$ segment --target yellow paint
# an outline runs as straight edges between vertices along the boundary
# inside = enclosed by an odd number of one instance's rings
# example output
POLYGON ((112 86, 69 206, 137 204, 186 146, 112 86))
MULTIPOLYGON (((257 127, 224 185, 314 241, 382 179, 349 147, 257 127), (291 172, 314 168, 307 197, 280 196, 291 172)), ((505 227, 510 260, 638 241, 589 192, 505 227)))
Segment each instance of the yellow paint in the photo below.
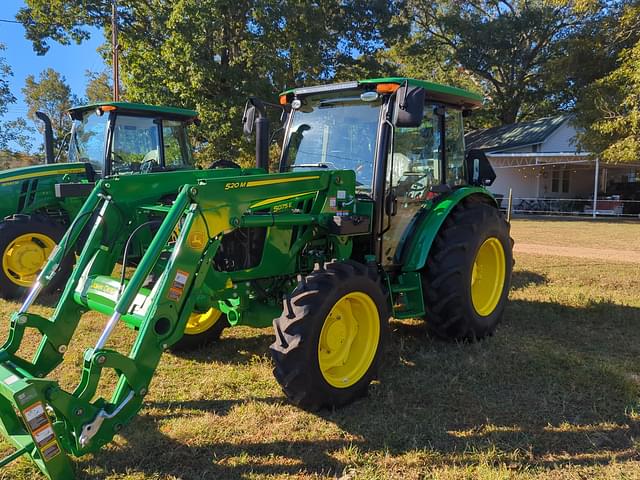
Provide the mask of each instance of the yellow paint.
POLYGON ((347 388, 358 382, 368 371, 374 359, 380 338, 380 319, 376 304, 370 296, 362 292, 351 292, 338 300, 334 305, 325 320, 320 335, 318 349, 319 366, 324 379, 332 386, 338 388, 347 388))
POLYGON ((49 170, 45 172, 37 172, 26 174, 19 175, 2 179, 0 179, 0 183, 12 182, 23 179, 28 179, 36 177, 49 176, 69 174, 80 173, 85 173, 85 168, 76 168, 74 169, 55 170, 53 171, 49 170))
POLYGON ((292 195, 288 195, 279 197, 270 198, 256 203, 251 205, 250 208, 259 208, 259 207, 286 200, 312 194, 317 192, 315 191, 309 191, 311 192, 297 193, 292 195))
POLYGON ((483 242, 478 250, 473 265, 471 283, 471 293, 473 306, 477 313, 482 316, 489 316, 495 309, 498 305, 503 292, 506 274, 506 259, 504 250, 501 242, 495 237, 490 237, 483 242))
POLYGON ((214 237, 230 228, 229 217, 229 207, 225 207, 217 209, 202 212, 206 219, 206 226, 201 215, 197 215, 187 235, 186 243, 192 250, 201 251, 205 246, 209 239, 208 234, 213 238, 214 237))
POLYGON ((2 267, 4 275, 15 284, 22 287, 29 287, 36 278, 38 273, 41 269, 48 258, 51 252, 56 247, 56 242, 48 236, 40 233, 29 233, 18 236, 11 242, 2 254, 2 267))
POLYGON ((253 187, 260 186, 277 184, 294 182, 319 179, 319 176, 306 176, 304 177, 288 178, 274 179, 262 180, 248 181, 246 187, 253 187))
POLYGON ((214 326, 220 318, 222 314, 219 310, 212 308, 204 313, 192 313, 187 321, 184 333, 188 335, 194 335, 206 332, 208 330, 214 326))

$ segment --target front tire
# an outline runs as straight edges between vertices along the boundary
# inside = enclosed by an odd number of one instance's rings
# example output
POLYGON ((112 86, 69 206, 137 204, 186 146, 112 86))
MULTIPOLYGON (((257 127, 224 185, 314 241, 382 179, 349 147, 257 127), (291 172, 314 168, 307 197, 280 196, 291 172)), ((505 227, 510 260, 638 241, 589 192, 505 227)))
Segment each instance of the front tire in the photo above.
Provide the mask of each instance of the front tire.
POLYGON ((502 317, 509 291, 513 264, 513 242, 509 235, 510 226, 496 207, 488 203, 482 197, 470 196, 461 201, 447 217, 433 244, 422 277, 426 313, 425 318, 429 330, 438 337, 449 340, 476 340, 492 334, 502 317))
POLYGON ((314 410, 324 407, 337 407, 345 405, 366 394, 370 382, 377 376, 387 335, 389 313, 388 300, 381 286, 377 273, 362 265, 351 261, 326 263, 323 269, 318 267, 297 286, 290 300, 285 300, 282 315, 274 320, 276 340, 270 347, 275 366, 274 375, 288 398, 295 404, 303 408, 314 410))
POLYGON ((169 349, 174 352, 185 352, 197 349, 219 340, 224 329, 229 326, 226 315, 216 309, 212 308, 207 311, 202 313, 194 312, 190 315, 183 336, 174 344, 169 349))
MULTIPOLYGON (((52 251, 65 233, 64 227, 45 216, 39 215, 30 216, 26 215, 15 215, 0 222, 0 252, 2 264, 0 271, 0 296, 7 299, 19 298, 32 286, 52 251)), ((73 266, 74 260, 73 255, 69 254, 65 258, 45 291, 47 293, 53 292, 64 285, 73 266)))

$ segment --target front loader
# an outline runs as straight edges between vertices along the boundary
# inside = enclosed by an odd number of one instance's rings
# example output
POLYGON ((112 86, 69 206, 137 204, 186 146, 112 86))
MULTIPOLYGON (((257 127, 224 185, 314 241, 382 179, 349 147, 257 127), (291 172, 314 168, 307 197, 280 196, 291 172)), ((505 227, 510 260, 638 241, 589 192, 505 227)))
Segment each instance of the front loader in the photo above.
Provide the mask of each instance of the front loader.
POLYGON ((507 224, 486 188, 496 176, 482 153, 464 157, 462 116, 481 104, 481 98, 463 90, 407 78, 385 78, 290 90, 280 96, 286 134, 278 173, 268 173, 268 124, 264 103, 253 99, 244 111, 245 132, 256 131, 257 169, 226 168, 116 176, 99 181, 39 276, 19 310, 11 316, 9 338, 0 351, 0 421, 3 434, 17 449, 3 464, 27 453, 51 480, 72 479, 73 470, 68 456, 93 452, 110 441, 139 411, 163 351, 206 337, 224 325, 273 326, 275 338, 271 348, 275 376, 289 400, 306 409, 342 406, 365 394, 381 365, 389 318, 423 318, 433 333, 447 339, 479 339, 493 332, 502 315, 507 298, 512 267, 512 245, 507 224), (99 339, 85 350, 81 377, 74 391, 67 392, 47 376, 61 363, 83 313, 92 310, 105 315, 99 339), (55 277, 60 264, 76 249, 81 252, 53 314, 48 318, 30 311, 35 298, 55 277), (31 361, 17 355, 26 329, 37 329, 44 337, 31 361), (121 352, 109 339, 121 324, 138 331, 130 352, 121 352), (104 370, 114 371, 119 380, 110 399, 95 395, 104 370), (138 236, 150 238, 134 268, 122 269, 138 236))

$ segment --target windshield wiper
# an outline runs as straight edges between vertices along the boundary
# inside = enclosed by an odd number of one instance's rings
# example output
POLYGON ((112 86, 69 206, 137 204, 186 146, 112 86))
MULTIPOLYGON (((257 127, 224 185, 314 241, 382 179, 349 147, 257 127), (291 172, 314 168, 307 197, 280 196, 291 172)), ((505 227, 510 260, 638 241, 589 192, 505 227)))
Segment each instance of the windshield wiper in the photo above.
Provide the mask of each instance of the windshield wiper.
POLYGON ((320 163, 300 164, 295 164, 291 166, 294 168, 335 168, 335 167, 332 163, 326 162, 318 162, 320 163))

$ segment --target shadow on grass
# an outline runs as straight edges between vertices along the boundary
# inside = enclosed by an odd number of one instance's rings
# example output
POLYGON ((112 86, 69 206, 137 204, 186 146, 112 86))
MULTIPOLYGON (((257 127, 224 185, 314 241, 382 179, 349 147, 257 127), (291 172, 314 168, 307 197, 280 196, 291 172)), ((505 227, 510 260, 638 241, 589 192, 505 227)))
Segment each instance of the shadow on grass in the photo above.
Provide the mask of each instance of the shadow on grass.
MULTIPOLYGON (((507 308, 504 321, 495 336, 473 344, 448 344, 420 334, 420 326, 394 329, 381 382, 371 385, 369 396, 341 410, 317 412, 314 422, 335 424, 344 433, 328 441, 320 433, 314 442, 314 423, 309 425, 308 440, 286 440, 237 442, 226 440, 225 431, 218 433, 223 441, 200 439, 195 447, 162 433, 163 415, 143 415, 122 433, 127 445, 100 452, 91 460, 80 460, 80 467, 91 471, 91 478, 105 478, 112 474, 143 473, 145 477, 174 476, 185 479, 220 478, 245 478, 252 475, 297 475, 340 476, 347 466, 336 453, 355 447, 360 455, 400 456, 411 452, 430 451, 429 467, 477 465, 488 458, 524 469, 532 466, 553 468, 560 465, 598 465, 638 458, 633 439, 640 434, 640 427, 629 412, 638 405, 640 369, 636 361, 640 356, 640 309, 607 303, 593 303, 581 308, 539 302, 512 301, 507 308), (104 471, 96 474, 94 465, 101 465, 104 471)), ((227 401, 214 400, 150 405, 163 410, 179 410, 172 418, 186 415, 180 409, 208 411, 218 416, 240 415, 233 408, 246 400, 239 399, 227 401)), ((270 340, 261 336, 254 339, 229 339, 228 349, 256 347, 252 354, 263 354, 270 340)), ((266 405, 283 404, 283 415, 292 414, 282 398, 251 399, 266 405)), ((544 280, 524 272, 522 284, 544 280)), ((264 430, 284 425, 274 419, 274 425, 266 424, 264 430)), ((220 354, 230 353, 226 346, 220 354)))
POLYGON ((513 271, 511 282, 511 290, 519 290, 528 287, 547 284, 549 279, 544 275, 531 271, 525 270, 513 271))
POLYGON ((233 364, 240 365, 249 363, 254 356, 268 354, 268 347, 273 341, 273 335, 271 329, 264 331, 249 337, 224 336, 219 340, 195 350, 184 352, 172 352, 173 355, 183 359, 206 363, 213 361, 218 361, 227 364, 233 364))

